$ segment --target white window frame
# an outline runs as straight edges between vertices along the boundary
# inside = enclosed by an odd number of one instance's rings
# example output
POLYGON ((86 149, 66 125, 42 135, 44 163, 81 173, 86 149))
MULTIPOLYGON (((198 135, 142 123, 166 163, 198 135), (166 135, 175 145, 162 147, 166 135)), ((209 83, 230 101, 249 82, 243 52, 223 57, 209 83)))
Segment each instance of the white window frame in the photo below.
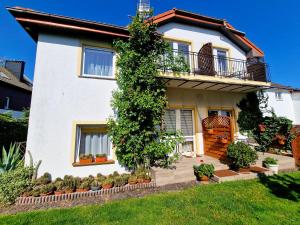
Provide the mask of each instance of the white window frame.
MULTIPOLYGON (((80 144, 82 132, 82 128, 89 126, 97 127, 101 128, 105 128, 106 130, 106 132, 100 132, 103 133, 107 133, 107 127, 101 124, 78 124, 76 125, 75 136, 75 154, 74 161, 75 163, 79 163, 80 151, 80 144)), ((113 158, 113 146, 111 141, 110 140, 109 147, 109 154, 107 155, 107 159, 110 160, 114 159, 113 158)))
POLYGON ((230 71, 230 64, 228 59, 229 57, 229 50, 221 48, 216 47, 214 48, 213 49, 213 53, 215 56, 217 60, 216 59, 214 63, 215 65, 215 69, 217 69, 218 75, 224 75, 221 73, 229 73, 230 71), (220 66, 219 60, 218 51, 221 51, 226 53, 226 57, 224 61, 226 61, 226 69, 225 71, 221 71, 219 70, 220 66))
POLYGON ((191 48, 191 43, 181 41, 171 40, 168 42, 172 43, 172 49, 174 52, 172 53, 176 56, 177 55, 179 50, 178 46, 179 44, 183 44, 188 45, 188 50, 189 64, 190 70, 191 72, 193 68, 192 67, 192 55, 190 54, 192 49, 191 48))
POLYGON ((115 77, 115 69, 116 55, 114 50, 113 49, 105 48, 96 47, 88 46, 83 46, 82 49, 82 60, 81 64, 82 64, 81 76, 84 77, 97 78, 110 79, 114 79, 115 77), (104 51, 112 53, 112 74, 108 76, 103 76, 91 74, 86 74, 84 73, 85 69, 85 51, 86 49, 90 49, 98 51, 104 51))

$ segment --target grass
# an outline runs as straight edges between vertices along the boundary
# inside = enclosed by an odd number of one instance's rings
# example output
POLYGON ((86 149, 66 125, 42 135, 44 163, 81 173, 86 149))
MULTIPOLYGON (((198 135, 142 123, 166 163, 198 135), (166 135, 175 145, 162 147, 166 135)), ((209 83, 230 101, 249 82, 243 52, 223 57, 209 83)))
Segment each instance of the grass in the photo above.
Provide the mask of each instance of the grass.
POLYGON ((95 205, 71 208, 67 209, 55 209, 43 211, 36 211, 7 216, 0 216, 0 224, 73 224, 71 225, 81 224, 161 224, 228 224, 232 225, 237 224, 299 224, 300 218, 300 172, 297 172, 288 174, 270 177, 262 177, 261 179, 246 181, 240 181, 194 187, 183 191, 156 194, 138 199, 130 199, 113 202, 100 206, 95 205))

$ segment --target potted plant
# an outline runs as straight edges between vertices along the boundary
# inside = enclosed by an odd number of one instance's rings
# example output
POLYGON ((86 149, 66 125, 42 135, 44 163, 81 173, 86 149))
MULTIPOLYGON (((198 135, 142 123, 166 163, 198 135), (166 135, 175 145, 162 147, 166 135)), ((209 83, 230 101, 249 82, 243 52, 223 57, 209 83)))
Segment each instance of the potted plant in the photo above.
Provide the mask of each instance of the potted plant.
POLYGON ((40 196, 45 196, 52 195, 55 189, 55 187, 53 183, 51 183, 41 186, 40 191, 40 196))
POLYGON ((226 134, 221 135, 217 136, 218 139, 220 143, 225 144, 229 143, 228 142, 228 135, 226 134))
POLYGON ((264 159, 263 164, 264 166, 274 172, 274 174, 278 174, 279 165, 278 164, 278 160, 271 157, 268 157, 264 159))
POLYGON ((76 192, 86 192, 90 190, 90 185, 88 181, 83 181, 76 190, 76 192))
POLYGON ((133 185, 137 183, 137 176, 135 175, 131 175, 128 179, 128 184, 133 185))
POLYGON ((89 164, 93 162, 93 155, 91 154, 87 155, 80 155, 80 159, 79 160, 80 164, 89 164))
POLYGON ((64 182, 63 180, 65 187, 65 193, 73 193, 75 191, 76 187, 76 182, 73 176, 68 176, 67 174, 64 178, 64 182))
POLYGON ((214 129, 212 128, 208 128, 207 130, 208 134, 214 134, 214 129))
POLYGON ((144 178, 144 183, 150 183, 151 181, 151 176, 150 175, 146 175, 144 178))
POLYGON ((96 180, 94 180, 91 184, 91 189, 92 191, 96 191, 100 190, 100 183, 96 180))
POLYGON ((64 182, 59 180, 54 183, 55 187, 56 190, 55 190, 54 194, 57 195, 61 195, 65 193, 64 187, 65 189, 64 182))
POLYGON ((257 152, 248 145, 243 142, 238 141, 240 142, 230 144, 227 149, 227 160, 231 169, 235 170, 239 170, 242 168, 249 168, 251 164, 255 163, 258 158, 257 152))
POLYGON ((99 163, 108 161, 107 160, 107 155, 105 154, 96 154, 95 161, 95 162, 99 163))
POLYGON ((208 181, 211 176, 212 178, 214 171, 214 166, 211 164, 201 164, 199 165, 194 165, 193 167, 194 171, 194 175, 195 175, 198 181, 208 181))
POLYGON ((277 140, 280 145, 285 145, 286 139, 287 138, 283 135, 277 134, 276 137, 277 140))
POLYGON ((121 176, 123 179, 125 183, 124 185, 128 184, 128 180, 130 176, 130 174, 122 174, 121 176))
POLYGON ((114 178, 114 185, 115 187, 119 187, 123 186, 127 184, 127 180, 126 177, 120 175, 115 177, 114 178))
POLYGON ((263 124, 259 124, 258 127, 260 132, 265 132, 266 130, 266 125, 263 124))
POLYGON ((112 188, 114 184, 114 180, 111 178, 106 178, 102 183, 102 188, 104 189, 108 189, 112 188))

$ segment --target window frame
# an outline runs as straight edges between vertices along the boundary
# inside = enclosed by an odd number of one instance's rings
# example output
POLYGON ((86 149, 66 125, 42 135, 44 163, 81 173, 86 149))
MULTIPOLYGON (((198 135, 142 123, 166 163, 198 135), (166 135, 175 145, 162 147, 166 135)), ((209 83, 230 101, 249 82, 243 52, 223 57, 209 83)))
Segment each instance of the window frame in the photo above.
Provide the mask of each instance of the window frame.
POLYGON ((100 47, 96 47, 87 45, 83 45, 85 46, 82 46, 82 50, 81 69, 81 77, 87 78, 91 78, 108 79, 115 79, 115 70, 116 54, 114 50, 110 48, 100 47), (85 65, 85 50, 88 49, 89 49, 97 51, 108 52, 112 53, 112 74, 108 76, 104 76, 91 74, 86 74, 84 73, 85 65))

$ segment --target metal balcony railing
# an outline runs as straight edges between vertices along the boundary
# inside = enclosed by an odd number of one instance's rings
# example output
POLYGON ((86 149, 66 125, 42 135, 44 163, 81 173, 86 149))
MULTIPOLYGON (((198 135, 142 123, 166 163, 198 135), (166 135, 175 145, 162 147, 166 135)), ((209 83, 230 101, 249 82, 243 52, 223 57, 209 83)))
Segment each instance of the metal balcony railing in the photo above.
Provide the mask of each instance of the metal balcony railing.
POLYGON ((217 56, 215 55, 208 55, 192 52, 172 51, 172 53, 166 54, 162 57, 162 61, 161 68, 164 72, 170 72, 174 71, 187 73, 191 75, 199 76, 203 75, 210 76, 232 78, 245 80, 249 80, 266 82, 270 82, 270 76, 269 72, 268 65, 257 58, 250 58, 246 60, 237 59, 217 56))

